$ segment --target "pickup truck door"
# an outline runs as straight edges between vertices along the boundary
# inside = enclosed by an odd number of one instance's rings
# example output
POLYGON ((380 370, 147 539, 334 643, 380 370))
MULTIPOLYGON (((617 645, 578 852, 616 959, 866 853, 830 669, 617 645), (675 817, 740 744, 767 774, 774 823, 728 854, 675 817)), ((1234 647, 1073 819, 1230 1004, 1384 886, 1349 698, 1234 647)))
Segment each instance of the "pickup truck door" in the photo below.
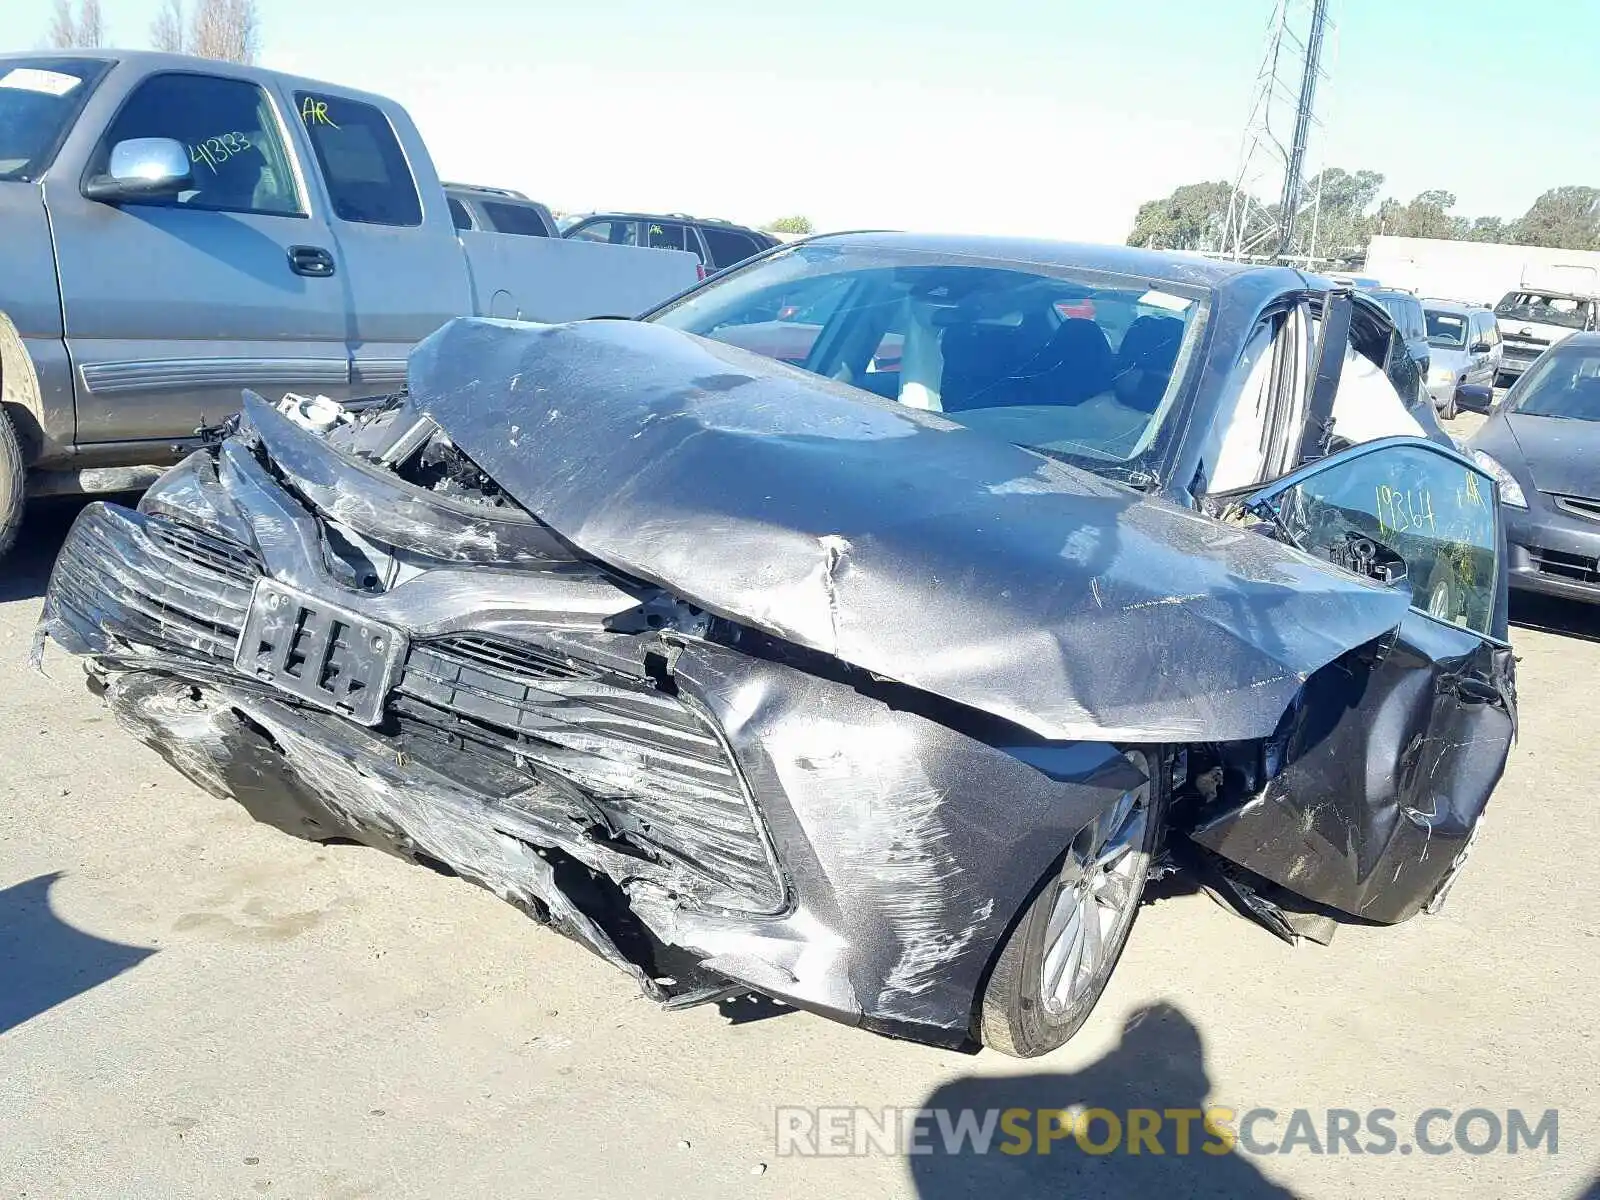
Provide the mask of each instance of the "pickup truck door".
POLYGON ((335 89, 286 92, 295 114, 295 135, 316 165, 313 182, 322 192, 351 315, 349 333, 354 387, 359 395, 397 386, 405 380, 406 358, 414 345, 452 318, 475 313, 474 294, 465 256, 445 194, 415 128, 402 109, 391 103, 354 98, 335 89))
POLYGON ((311 211, 279 98, 250 78, 225 71, 159 71, 126 85, 142 68, 124 61, 94 97, 45 183, 45 200, 54 233, 67 347, 76 372, 76 440, 79 444, 176 439, 238 410, 240 389, 249 386, 270 396, 288 390, 320 392, 338 398, 349 395, 346 302, 327 224, 311 211), (105 170, 112 146, 125 139, 174 138, 190 151, 193 187, 170 199, 110 204, 86 199, 82 183, 105 170))

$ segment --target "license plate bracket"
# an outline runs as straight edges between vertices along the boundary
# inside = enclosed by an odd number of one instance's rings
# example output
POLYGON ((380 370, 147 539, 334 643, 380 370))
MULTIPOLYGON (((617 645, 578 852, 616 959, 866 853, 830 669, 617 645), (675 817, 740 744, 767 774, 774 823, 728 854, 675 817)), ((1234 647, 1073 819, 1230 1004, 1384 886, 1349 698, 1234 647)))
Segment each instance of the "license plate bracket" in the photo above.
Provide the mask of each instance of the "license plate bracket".
POLYGON ((233 662, 240 673, 369 727, 382 722, 386 700, 402 669, 408 645, 407 637, 398 629, 267 577, 257 581, 233 662))

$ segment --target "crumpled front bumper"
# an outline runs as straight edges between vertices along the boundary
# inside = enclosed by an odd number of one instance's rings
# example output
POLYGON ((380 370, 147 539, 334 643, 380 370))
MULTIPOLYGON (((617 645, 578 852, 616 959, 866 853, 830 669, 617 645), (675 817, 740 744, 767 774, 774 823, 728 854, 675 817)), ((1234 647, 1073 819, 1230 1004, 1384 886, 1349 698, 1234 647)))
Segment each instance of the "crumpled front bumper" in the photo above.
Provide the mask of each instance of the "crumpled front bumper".
POLYGON ((1116 748, 1102 743, 1006 744, 1011 726, 962 720, 822 663, 757 656, 705 639, 616 630, 641 597, 569 563, 465 570, 443 561, 378 594, 336 584, 322 553, 317 515, 235 440, 214 457, 203 451, 170 472, 134 511, 100 503, 85 508, 68 538, 52 578, 41 629, 67 650, 91 658, 91 677, 121 723, 190 778, 279 827, 308 839, 349 838, 453 870, 546 920, 631 974, 649 996, 678 1006, 746 987, 848 1023, 947 1046, 970 1046, 977 991, 1006 927, 1075 832, 1141 778, 1116 748), (257 578, 265 574, 404 630, 412 648, 381 725, 370 729, 236 672, 232 659, 257 578), (527 649, 525 658, 445 662, 445 649, 467 640, 527 649), (573 816, 598 800, 614 828, 603 832, 573 816))

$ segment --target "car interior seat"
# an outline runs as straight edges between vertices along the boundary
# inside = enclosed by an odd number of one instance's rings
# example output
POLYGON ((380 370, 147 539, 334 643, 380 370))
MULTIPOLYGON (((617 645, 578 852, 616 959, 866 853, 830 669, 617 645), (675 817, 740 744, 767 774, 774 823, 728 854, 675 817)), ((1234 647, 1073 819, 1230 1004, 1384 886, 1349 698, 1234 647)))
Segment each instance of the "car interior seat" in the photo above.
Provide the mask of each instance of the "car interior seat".
POLYGON ((973 323, 946 327, 940 342, 944 366, 940 389, 941 406, 947 412, 1018 403, 1014 389, 1000 386, 1016 379, 1016 374, 1031 356, 1032 338, 1023 338, 1021 329, 1009 326, 973 323))
POLYGON ((1145 413, 1154 413, 1166 391, 1182 340, 1185 326, 1181 319, 1146 315, 1138 318, 1130 325, 1119 347, 1116 358, 1117 394, 1123 405, 1145 413))
POLYGON ((1106 335, 1094 321, 1083 318, 1071 318, 1064 321, 1022 373, 1024 380, 1020 404, 1073 406, 1110 388, 1114 374, 1115 358, 1106 335))

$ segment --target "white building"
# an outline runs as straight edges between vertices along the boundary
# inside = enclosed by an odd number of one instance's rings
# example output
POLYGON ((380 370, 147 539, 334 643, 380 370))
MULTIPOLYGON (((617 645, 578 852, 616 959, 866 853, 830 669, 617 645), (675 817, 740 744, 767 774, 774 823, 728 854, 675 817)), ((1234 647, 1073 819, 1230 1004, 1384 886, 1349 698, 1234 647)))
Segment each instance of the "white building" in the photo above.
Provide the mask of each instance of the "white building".
POLYGON ((1409 289, 1423 296, 1482 303, 1492 306, 1507 293, 1524 285, 1563 292, 1594 295, 1600 293, 1600 251, 1578 251, 1526 246, 1379 235, 1372 238, 1361 275, 1377 277, 1383 285, 1409 289))

